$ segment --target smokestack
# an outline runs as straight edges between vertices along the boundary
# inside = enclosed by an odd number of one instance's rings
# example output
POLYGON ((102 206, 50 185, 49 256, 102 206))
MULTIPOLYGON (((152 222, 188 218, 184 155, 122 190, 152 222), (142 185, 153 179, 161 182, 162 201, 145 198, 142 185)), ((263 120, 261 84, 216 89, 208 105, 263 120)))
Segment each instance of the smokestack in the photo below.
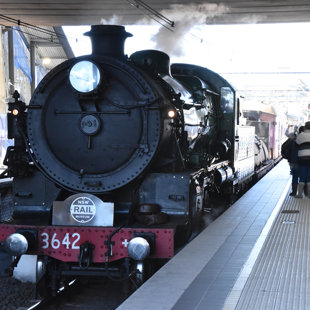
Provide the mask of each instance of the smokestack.
POLYGON ((92 46, 92 55, 103 56, 124 57, 124 43, 127 37, 131 37, 133 35, 125 31, 125 27, 121 26, 109 25, 95 25, 91 27, 91 31, 84 33, 85 36, 89 36, 91 40, 92 46))

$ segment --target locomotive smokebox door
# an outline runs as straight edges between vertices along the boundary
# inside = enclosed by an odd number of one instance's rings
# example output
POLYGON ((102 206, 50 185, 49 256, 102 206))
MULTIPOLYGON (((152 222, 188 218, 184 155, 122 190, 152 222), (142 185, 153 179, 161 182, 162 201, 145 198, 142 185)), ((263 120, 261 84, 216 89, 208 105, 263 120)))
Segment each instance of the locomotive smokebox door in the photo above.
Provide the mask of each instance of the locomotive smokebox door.
POLYGON ((91 194, 82 193, 80 194, 76 194, 69 197, 64 201, 55 201, 53 204, 53 217, 52 224, 55 225, 87 226, 113 226, 114 216, 114 203, 104 202, 97 197, 91 194))

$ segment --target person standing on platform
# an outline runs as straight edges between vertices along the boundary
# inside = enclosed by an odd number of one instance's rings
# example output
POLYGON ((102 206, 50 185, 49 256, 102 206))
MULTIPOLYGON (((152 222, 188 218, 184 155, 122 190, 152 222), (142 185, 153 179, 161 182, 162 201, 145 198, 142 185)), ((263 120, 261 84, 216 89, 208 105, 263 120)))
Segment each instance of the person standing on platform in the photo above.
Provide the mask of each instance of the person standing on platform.
POLYGON ((285 133, 285 134, 289 139, 290 137, 290 136, 292 133, 291 127, 293 127, 293 133, 297 133, 298 131, 298 126, 296 125, 289 125, 286 130, 285 133))
POLYGON ((296 198, 301 198, 303 197, 303 193, 305 186, 307 189, 307 195, 309 198, 310 190, 310 121, 309 121, 305 123, 304 131, 298 134, 297 138, 296 139, 296 143, 298 146, 298 152, 299 174, 300 178, 299 181, 296 198))
POLYGON ((296 196, 299 180, 299 174, 298 153, 298 149, 296 143, 297 132, 293 132, 289 134, 288 133, 288 138, 282 145, 281 150, 281 154, 283 158, 287 159, 290 167, 290 173, 292 176, 292 190, 290 194, 290 196, 296 196))

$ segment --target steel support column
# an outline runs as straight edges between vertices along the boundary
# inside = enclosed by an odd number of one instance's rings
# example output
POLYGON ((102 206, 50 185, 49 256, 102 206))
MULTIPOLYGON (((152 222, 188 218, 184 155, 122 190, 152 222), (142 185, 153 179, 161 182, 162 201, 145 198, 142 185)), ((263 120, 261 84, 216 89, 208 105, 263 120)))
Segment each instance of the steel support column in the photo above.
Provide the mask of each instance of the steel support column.
POLYGON ((14 52, 13 33, 13 28, 10 28, 8 31, 8 59, 9 67, 8 65, 9 73, 9 94, 12 95, 13 95, 14 91, 15 78, 14 71, 14 52))
POLYGON ((31 80, 32 78, 31 85, 31 95, 32 95, 35 89, 36 85, 36 72, 35 59, 36 47, 35 42, 31 41, 30 48, 30 56, 31 74, 31 80))

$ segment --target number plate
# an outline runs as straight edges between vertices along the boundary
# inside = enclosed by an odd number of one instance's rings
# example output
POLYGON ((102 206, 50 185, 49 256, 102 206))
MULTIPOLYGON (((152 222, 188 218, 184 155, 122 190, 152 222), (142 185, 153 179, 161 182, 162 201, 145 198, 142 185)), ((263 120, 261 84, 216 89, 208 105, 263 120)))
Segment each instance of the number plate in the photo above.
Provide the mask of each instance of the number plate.
POLYGON ((68 231, 65 235, 62 240, 58 240, 59 236, 57 236, 57 233, 54 233, 52 237, 48 235, 48 233, 47 232, 43 232, 42 234, 41 232, 41 240, 43 244, 42 244, 41 248, 44 249, 52 248, 53 249, 58 249, 64 245, 66 249, 70 249, 77 250, 79 249, 78 243, 81 237, 79 233, 75 233, 71 234, 68 231))

